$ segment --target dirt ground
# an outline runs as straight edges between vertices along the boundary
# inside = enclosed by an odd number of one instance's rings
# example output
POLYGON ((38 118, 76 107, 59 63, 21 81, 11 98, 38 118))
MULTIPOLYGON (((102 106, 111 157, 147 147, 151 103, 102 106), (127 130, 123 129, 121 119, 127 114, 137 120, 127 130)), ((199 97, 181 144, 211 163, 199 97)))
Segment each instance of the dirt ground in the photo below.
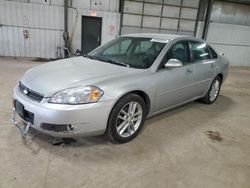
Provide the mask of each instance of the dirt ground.
POLYGON ((206 105, 199 102, 194 102, 157 116, 146 121, 145 127, 139 136, 131 142, 123 145, 114 145, 101 136, 97 137, 81 138, 74 142, 52 145, 53 138, 32 130, 27 138, 23 139, 11 122, 12 108, 12 99, 11 95, 13 86, 27 69, 44 62, 39 62, 9 58, 0 58, 0 124, 1 128, 0 135, 0 188, 15 187, 21 188, 26 187, 44 188, 69 187, 94 187, 111 188, 134 187, 193 188, 199 187, 208 188, 250 188, 250 68, 238 67, 231 67, 228 79, 222 87, 221 94, 214 105, 206 105))

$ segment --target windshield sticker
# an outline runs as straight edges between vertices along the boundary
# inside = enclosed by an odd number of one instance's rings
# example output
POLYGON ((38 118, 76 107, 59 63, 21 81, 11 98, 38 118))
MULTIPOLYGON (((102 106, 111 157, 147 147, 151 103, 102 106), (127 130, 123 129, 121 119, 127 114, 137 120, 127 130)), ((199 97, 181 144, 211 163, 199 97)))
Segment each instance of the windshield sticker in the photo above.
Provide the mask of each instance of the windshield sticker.
POLYGON ((153 38, 149 41, 153 42, 164 43, 168 43, 169 41, 169 40, 155 39, 153 38))

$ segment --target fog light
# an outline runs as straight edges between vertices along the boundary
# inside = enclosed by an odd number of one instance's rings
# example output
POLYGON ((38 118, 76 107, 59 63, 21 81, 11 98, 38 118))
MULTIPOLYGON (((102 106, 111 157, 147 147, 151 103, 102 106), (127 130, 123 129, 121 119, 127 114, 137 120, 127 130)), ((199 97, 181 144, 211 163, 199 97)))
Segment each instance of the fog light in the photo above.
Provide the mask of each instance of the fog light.
POLYGON ((68 130, 71 131, 72 131, 77 127, 74 125, 69 124, 68 126, 68 130))

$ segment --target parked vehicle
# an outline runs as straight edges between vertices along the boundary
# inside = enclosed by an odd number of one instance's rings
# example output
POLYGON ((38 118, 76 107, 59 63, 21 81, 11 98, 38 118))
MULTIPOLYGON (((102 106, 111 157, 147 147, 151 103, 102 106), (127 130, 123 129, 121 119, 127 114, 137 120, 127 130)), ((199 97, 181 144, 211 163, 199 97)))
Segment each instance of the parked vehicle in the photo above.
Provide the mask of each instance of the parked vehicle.
POLYGON ((84 57, 76 57, 43 64, 29 70, 23 76, 13 90, 14 108, 13 122, 23 135, 27 134, 30 126, 44 133, 57 137, 74 137, 107 134, 112 141, 120 143, 125 143, 136 137, 142 128, 146 118, 195 100, 199 99, 207 104, 213 104, 218 97, 221 85, 227 77, 229 64, 226 59, 218 54, 203 40, 191 37, 162 34, 130 34, 115 39, 89 53, 84 57), (25 125, 23 126, 16 120, 20 116, 25 125))

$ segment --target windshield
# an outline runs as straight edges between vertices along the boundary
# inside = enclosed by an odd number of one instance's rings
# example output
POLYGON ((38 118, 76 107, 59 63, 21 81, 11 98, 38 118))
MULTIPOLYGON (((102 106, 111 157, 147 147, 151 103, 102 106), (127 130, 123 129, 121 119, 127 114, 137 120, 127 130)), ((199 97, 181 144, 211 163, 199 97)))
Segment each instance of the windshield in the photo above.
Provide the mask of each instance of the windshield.
POLYGON ((150 38, 132 37, 120 37, 113 40, 91 52, 87 56, 87 57, 114 64, 124 66, 142 69, 146 69, 150 67, 158 56, 168 41, 154 39, 150 38))

